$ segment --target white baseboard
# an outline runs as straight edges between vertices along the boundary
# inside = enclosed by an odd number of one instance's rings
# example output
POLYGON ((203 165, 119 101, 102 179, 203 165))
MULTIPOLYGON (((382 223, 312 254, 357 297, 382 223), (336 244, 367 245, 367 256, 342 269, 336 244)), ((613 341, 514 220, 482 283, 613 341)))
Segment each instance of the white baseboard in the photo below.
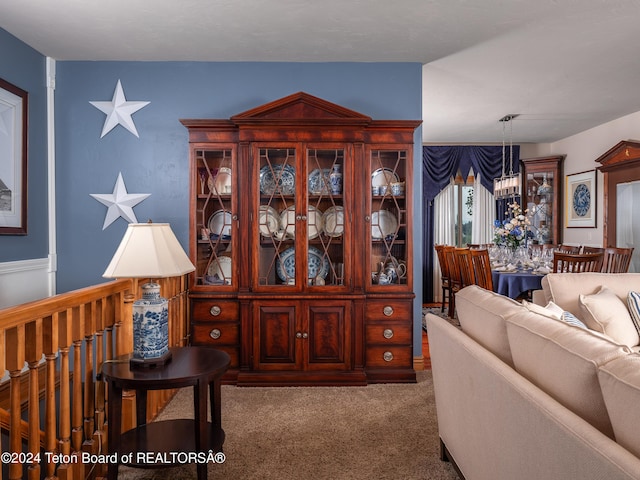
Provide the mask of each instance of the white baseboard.
POLYGON ((15 305, 47 297, 51 295, 50 280, 51 273, 50 266, 50 262, 48 258, 34 259, 0 263, 0 308, 4 308, 15 305))

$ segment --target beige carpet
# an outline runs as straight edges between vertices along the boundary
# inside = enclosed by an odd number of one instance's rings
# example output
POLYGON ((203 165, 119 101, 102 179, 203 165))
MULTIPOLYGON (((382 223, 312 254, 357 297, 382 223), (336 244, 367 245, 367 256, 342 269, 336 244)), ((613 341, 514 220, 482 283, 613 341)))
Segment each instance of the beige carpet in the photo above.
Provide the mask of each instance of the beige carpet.
MULTIPOLYGON (((224 448, 225 464, 210 464, 208 470, 210 479, 258 479, 262 480, 313 479, 339 480, 376 479, 458 479, 450 464, 439 461, 439 446, 431 371, 418 372, 418 384, 391 384, 362 387, 246 387, 222 386, 222 416, 226 437, 224 448)), ((120 467, 119 479, 196 479, 195 465, 162 470, 148 470, 120 467)), ((182 389, 158 419, 193 417, 191 389, 182 389)))

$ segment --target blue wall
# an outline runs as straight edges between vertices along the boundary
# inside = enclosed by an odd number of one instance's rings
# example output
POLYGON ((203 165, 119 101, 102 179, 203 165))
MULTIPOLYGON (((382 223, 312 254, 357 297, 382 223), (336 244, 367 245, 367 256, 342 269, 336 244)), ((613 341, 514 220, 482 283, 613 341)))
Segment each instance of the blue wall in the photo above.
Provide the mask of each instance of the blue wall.
MULTIPOLYGON (((179 122, 179 118, 224 118, 301 90, 377 119, 421 119, 421 65, 416 63, 223 63, 141 62, 57 62, 55 105, 57 252, 57 291, 63 292, 105 281, 101 276, 128 225, 121 217, 103 231, 106 208, 89 194, 112 194, 118 173, 122 172, 128 193, 151 193, 149 197, 133 209, 139 221, 169 222, 186 249, 188 240, 188 132, 179 122), (111 101, 118 78, 122 83, 127 100, 152 102, 132 115, 140 139, 119 126, 100 139, 105 115, 88 102, 93 101, 111 101)), ((0 236, 0 262, 45 258, 48 254, 46 88, 45 57, 0 28, 0 77, 29 92, 28 236, 0 236)), ((421 218, 421 132, 419 128, 414 138, 415 219, 421 218)), ((418 296, 414 304, 416 314, 414 347, 416 354, 421 351, 419 311, 421 300, 418 296)), ((421 248, 414 248, 416 269, 422 265, 421 248)), ((415 292, 422 292, 421 275, 415 275, 415 292)), ((414 241, 421 245, 421 225, 416 225, 414 241)))
POLYGON ((23 260, 35 258, 46 258, 48 254, 47 172, 46 88, 45 57, 0 28, 0 78, 28 92, 28 165, 27 236, 0 235, 0 262, 23 260))
MULTIPOLYGON (((112 193, 117 176, 121 171, 129 193, 151 193, 150 197, 133 208, 138 221, 169 222, 184 247, 188 247, 188 132, 179 122, 179 118, 225 118, 292 93, 303 91, 377 119, 421 119, 421 65, 412 63, 215 63, 149 62, 58 62, 56 88, 57 226, 58 263, 57 287, 61 292, 105 281, 101 276, 128 226, 122 217, 102 231, 107 208, 89 195, 112 193), (152 102, 132 115, 139 139, 120 125, 100 139, 105 117, 90 101, 110 101, 119 78, 127 100, 152 102)), ((416 153, 420 156, 420 132, 416 136, 416 153)), ((420 172, 418 162, 414 170, 420 172)))

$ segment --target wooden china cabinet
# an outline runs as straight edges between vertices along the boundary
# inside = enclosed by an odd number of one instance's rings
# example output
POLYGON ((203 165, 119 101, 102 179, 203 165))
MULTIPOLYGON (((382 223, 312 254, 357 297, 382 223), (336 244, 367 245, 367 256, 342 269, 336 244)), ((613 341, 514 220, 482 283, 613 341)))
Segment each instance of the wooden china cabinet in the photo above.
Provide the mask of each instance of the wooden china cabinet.
POLYGON ((521 159, 522 185, 522 200, 523 208, 527 210, 531 225, 531 230, 534 236, 532 241, 542 244, 562 244, 562 212, 563 194, 562 163, 565 155, 555 156, 521 159))
POLYGON ((412 193, 413 134, 420 121, 379 121, 301 92, 222 120, 180 120, 189 129, 190 155, 190 256, 197 269, 191 274, 190 291, 192 344, 214 346, 230 353, 233 362, 225 380, 242 385, 360 385, 373 382, 414 382, 413 348, 412 193))

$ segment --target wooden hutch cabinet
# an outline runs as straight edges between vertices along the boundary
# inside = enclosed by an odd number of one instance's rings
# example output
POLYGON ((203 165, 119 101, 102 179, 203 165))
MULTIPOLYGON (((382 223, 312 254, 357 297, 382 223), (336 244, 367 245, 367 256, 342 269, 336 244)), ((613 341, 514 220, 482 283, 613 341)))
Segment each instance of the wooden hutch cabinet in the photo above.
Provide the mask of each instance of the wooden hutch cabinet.
POLYGON ((562 163, 564 155, 556 156, 533 158, 521 160, 522 182, 522 200, 523 208, 528 210, 528 214, 530 218, 534 242, 542 244, 562 244, 562 215, 563 193, 562 163))
POLYGON ((364 115, 301 92, 222 120, 180 120, 189 129, 190 155, 190 257, 196 267, 190 278, 191 344, 213 346, 231 354, 232 363, 225 380, 242 385, 360 385, 373 382, 414 382, 413 355, 412 189, 413 135, 420 121, 376 121, 364 115))

